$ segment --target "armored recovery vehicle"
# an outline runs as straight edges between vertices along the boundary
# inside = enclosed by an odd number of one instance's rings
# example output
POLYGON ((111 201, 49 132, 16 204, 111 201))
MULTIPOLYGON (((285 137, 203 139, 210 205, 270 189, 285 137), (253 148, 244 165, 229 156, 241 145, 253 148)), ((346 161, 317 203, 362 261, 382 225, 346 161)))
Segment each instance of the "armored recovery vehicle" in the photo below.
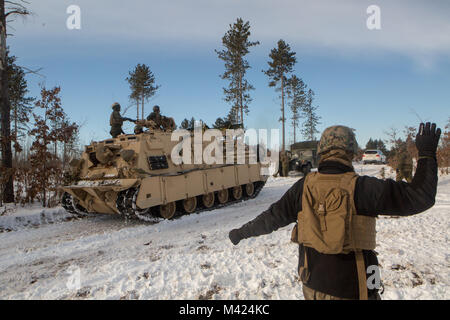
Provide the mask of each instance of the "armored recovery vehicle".
MULTIPOLYGON (((69 212, 80 215, 92 213, 118 214, 128 218, 137 218, 147 221, 170 219, 177 215, 213 209, 239 201, 256 197, 265 184, 267 177, 261 174, 261 163, 249 164, 222 164, 175 164, 171 158, 172 149, 179 141, 171 141, 172 130, 157 130, 154 121, 140 121, 140 125, 149 129, 139 134, 123 134, 113 138, 87 145, 80 160, 71 161, 73 183, 62 187, 64 192, 62 202, 63 207, 69 212)), ((246 160, 248 160, 248 148, 246 148, 246 160)), ((202 142, 204 147, 211 142, 202 142)))

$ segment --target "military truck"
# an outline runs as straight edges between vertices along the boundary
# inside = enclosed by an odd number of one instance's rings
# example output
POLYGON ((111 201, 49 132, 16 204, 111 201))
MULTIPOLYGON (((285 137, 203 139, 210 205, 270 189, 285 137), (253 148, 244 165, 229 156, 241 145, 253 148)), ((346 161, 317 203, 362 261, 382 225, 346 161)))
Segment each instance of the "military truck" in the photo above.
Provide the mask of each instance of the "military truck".
POLYGON ((318 158, 317 151, 318 141, 304 141, 295 143, 290 146, 290 152, 289 171, 297 171, 306 174, 310 172, 312 168, 316 168, 318 163, 318 158))
MULTIPOLYGON (((147 221, 153 221, 161 219, 170 219, 178 215, 217 208, 231 203, 256 197, 265 184, 267 177, 261 174, 261 163, 248 164, 249 148, 246 148, 246 164, 225 164, 225 151, 223 152, 224 164, 176 164, 171 160, 172 149, 180 142, 171 140, 172 130, 162 130, 151 120, 143 120, 138 123, 149 130, 136 134, 122 134, 114 138, 92 143, 86 146, 81 158, 71 162, 73 183, 62 187, 64 192, 62 202, 63 207, 69 212, 80 215, 92 213, 118 214, 128 218, 137 218, 147 221)), ((210 142, 203 142, 203 150, 210 142)))

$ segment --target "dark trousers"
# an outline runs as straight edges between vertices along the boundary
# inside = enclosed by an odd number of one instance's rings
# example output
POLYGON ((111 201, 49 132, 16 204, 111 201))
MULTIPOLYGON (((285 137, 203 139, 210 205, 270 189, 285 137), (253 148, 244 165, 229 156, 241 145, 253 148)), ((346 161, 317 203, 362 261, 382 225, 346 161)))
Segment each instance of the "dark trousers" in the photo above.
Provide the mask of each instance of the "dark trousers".
MULTIPOLYGON (((351 299, 337 297, 320 292, 316 290, 314 290, 304 285, 303 286, 303 293, 305 300, 353 300, 351 299)), ((377 293, 368 297, 368 300, 381 300, 381 296, 377 293)))

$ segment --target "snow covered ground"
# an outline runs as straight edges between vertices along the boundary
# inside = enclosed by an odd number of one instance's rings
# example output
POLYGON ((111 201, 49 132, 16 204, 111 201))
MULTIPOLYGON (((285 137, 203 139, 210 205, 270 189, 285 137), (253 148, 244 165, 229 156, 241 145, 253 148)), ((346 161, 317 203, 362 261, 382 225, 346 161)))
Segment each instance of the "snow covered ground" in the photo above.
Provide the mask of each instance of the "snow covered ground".
MULTIPOLYGON (((0 299, 304 299, 296 273, 298 249, 290 240, 291 225, 266 236, 244 240, 236 247, 228 240, 228 232, 254 218, 280 197, 299 177, 286 178, 271 178, 257 198, 221 209, 182 217, 173 221, 165 221, 155 224, 145 224, 133 221, 126 223, 120 217, 96 215, 81 219, 73 219, 61 208, 42 211, 37 208, 21 209, 0 218, 0 299)), ((449 215, 450 207, 450 176, 440 178, 436 205, 427 212, 407 218, 380 218, 377 223, 378 243, 376 250, 379 254, 381 273, 385 288, 382 299, 450 299, 449 215)), ((381 165, 355 165, 358 174, 380 176, 381 165)), ((386 176, 392 176, 391 168, 386 167, 386 176)))

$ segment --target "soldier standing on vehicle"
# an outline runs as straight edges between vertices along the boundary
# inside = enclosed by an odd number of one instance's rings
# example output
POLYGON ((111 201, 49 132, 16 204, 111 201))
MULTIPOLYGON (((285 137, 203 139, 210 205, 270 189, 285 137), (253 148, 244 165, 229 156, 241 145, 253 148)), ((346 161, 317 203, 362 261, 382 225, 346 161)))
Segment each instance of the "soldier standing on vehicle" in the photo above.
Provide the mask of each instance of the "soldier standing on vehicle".
POLYGON ((404 216, 412 215, 425 211, 434 205, 438 180, 437 173, 436 151, 441 131, 435 124, 421 123, 416 138, 416 146, 419 154, 417 170, 411 183, 397 182, 391 179, 384 180, 373 177, 356 175, 351 161, 357 152, 357 143, 353 132, 349 127, 335 126, 328 128, 323 132, 318 148, 320 157, 318 171, 309 174, 295 183, 283 196, 280 200, 272 204, 268 209, 253 220, 230 232, 228 236, 235 246, 243 239, 270 233, 291 223, 296 222, 292 235, 292 240, 299 244, 299 261, 298 268, 299 278, 303 284, 304 299, 379 299, 380 282, 368 287, 367 277, 372 275, 378 266, 378 260, 374 250, 376 243, 375 218, 379 215, 404 216))
POLYGON ((162 117, 160 111, 160 107, 157 105, 156 104, 153 108, 153 112, 151 112, 149 116, 148 115, 147 120, 151 120, 155 122, 156 125, 159 129, 162 125, 162 117))
POLYGON ((136 121, 128 118, 125 118, 121 116, 120 111, 121 107, 119 103, 115 102, 112 106, 113 112, 111 113, 110 120, 110 124, 111 128, 110 133, 113 138, 115 138, 119 135, 124 133, 122 129, 123 122, 126 121, 134 122, 136 121))
POLYGON ((142 125, 138 124, 137 123, 134 129, 134 134, 140 134, 144 132, 143 129, 142 125))
POLYGON ((166 117, 161 115, 159 106, 155 105, 153 108, 153 112, 147 117, 147 120, 152 120, 156 124, 156 128, 162 130, 167 130, 171 131, 176 129, 176 125, 174 119, 170 117, 166 117))
POLYGON ((403 144, 400 148, 399 152, 397 156, 396 180, 397 181, 402 181, 404 178, 410 184, 412 180, 412 176, 413 164, 412 158, 407 150, 406 145, 407 144, 403 144))

